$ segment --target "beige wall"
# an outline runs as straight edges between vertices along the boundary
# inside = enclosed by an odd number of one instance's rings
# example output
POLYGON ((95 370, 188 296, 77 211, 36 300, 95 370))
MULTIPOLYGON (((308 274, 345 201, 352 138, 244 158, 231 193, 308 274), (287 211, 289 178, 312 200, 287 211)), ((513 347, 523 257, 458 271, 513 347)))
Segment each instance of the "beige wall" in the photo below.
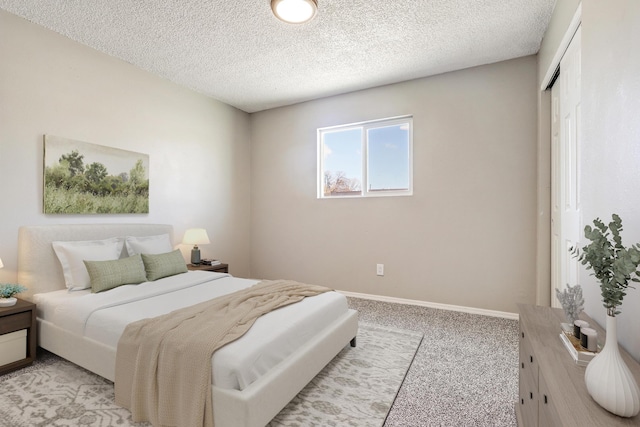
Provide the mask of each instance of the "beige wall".
MULTIPOLYGON (((637 54, 640 37, 640 3, 635 0, 615 0, 604 2, 597 0, 582 0, 582 142, 579 165, 580 170, 581 228, 597 217, 608 221, 613 213, 621 215, 624 225, 623 242, 627 245, 640 241, 640 155, 640 58, 637 54)), ((630 289, 624 300, 618 320, 618 337, 621 344, 640 362, 640 289, 630 289)), ((578 1, 559 0, 539 54, 540 69, 539 80, 544 75, 577 7, 578 1)), ((605 325, 606 312, 602 305, 599 284, 585 269, 581 269, 580 278, 585 300, 585 311, 601 325, 605 325)), ((549 144, 548 131, 543 125, 540 129, 540 148, 543 152, 549 144)), ((542 96, 541 123, 545 120, 544 114, 550 114, 542 96)), ((542 157, 541 162, 548 162, 548 158, 542 157)), ((587 243, 583 236, 581 244, 587 243)))
MULTIPOLYGON (((582 185, 581 189, 583 225, 588 224, 596 217, 610 219, 612 213, 620 214, 624 225, 623 240, 626 245, 640 242, 640 58, 638 54, 640 35, 640 2, 633 0, 614 0, 606 2, 590 0, 583 1, 582 28, 582 80, 583 126, 584 144, 580 161, 582 185)), ((635 286, 624 299, 618 319, 618 330, 619 342, 640 362, 640 286, 635 286)), ((584 269, 580 277, 586 299, 585 310, 603 326, 606 322, 605 310, 602 306, 599 285, 584 269)))
POLYGON ((255 277, 273 278, 286 277, 327 285, 343 290, 510 312, 516 312, 516 302, 534 303, 535 297, 536 167, 536 57, 528 57, 510 61, 324 99, 253 114, 251 118, 252 162, 251 270, 255 277), (414 119, 414 196, 408 197, 326 200, 316 200, 316 129, 321 127, 401 115, 412 114, 414 119), (376 277, 375 263, 385 263, 385 277, 376 277))
POLYGON ((248 114, 164 80, 0 10, 0 201, 0 256, 6 267, 0 270, 0 282, 16 281, 18 227, 22 225, 66 223, 119 222, 169 223, 175 226, 175 239, 180 243, 185 228, 204 227, 210 234, 212 245, 202 245, 203 256, 219 257, 230 263, 234 274, 249 275, 249 198, 250 150, 248 114), (150 154, 150 214, 143 215, 43 215, 42 208, 43 134, 51 134, 113 147, 150 154))

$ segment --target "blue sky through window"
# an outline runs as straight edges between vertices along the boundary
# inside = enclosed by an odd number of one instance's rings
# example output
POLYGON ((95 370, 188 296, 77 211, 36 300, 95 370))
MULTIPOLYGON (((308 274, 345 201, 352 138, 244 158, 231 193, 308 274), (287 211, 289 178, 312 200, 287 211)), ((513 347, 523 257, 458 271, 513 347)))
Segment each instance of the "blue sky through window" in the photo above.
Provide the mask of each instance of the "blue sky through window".
POLYGON ((362 168, 363 164, 362 157, 362 128, 351 129, 324 133, 324 146, 323 150, 324 158, 324 170, 334 172, 332 173, 344 172, 347 178, 356 179, 362 184, 362 168))
POLYGON ((388 126, 374 127, 356 127, 339 130, 329 130, 323 133, 323 172, 328 171, 334 176, 341 171, 347 179, 358 181, 362 187, 367 186, 369 191, 384 190, 410 190, 410 145, 409 124, 405 122, 388 126), (368 153, 367 166, 367 178, 363 177, 363 152, 368 153), (368 140, 363 151, 363 135, 365 131, 368 140))
POLYGON ((368 188, 370 191, 375 190, 405 190, 409 189, 409 139, 408 124, 390 126, 370 129, 368 129, 368 188))

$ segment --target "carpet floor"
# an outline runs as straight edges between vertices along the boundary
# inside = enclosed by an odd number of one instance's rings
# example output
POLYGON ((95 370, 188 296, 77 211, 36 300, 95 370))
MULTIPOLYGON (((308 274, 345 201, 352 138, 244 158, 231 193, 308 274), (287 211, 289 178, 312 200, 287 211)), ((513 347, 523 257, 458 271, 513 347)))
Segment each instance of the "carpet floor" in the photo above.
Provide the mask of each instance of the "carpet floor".
POLYGON ((349 298, 350 307, 359 311, 359 318, 361 322, 381 325, 420 332, 424 337, 409 371, 386 420, 385 427, 485 426, 490 427, 516 427, 514 404, 518 398, 518 322, 514 320, 408 305, 382 302, 356 298, 349 298))
MULTIPOLYGON (((357 348, 346 347, 270 422, 269 427, 303 427, 323 426, 378 427, 382 426, 408 370, 422 339, 421 333, 376 325, 368 325, 360 322, 358 336, 357 348)), ((113 383, 48 352, 41 351, 37 360, 32 366, 0 377, 0 427, 31 427, 68 426, 105 427, 148 426, 148 423, 133 423, 129 411, 114 404, 113 383)))
POLYGON ((269 427, 381 427, 391 407, 419 346, 422 339, 422 333, 360 323, 357 338, 357 347, 344 349, 269 423, 269 427))
MULTIPOLYGON (((514 405, 518 397, 518 321, 409 305, 382 302, 349 297, 349 305, 358 311, 361 324, 379 325, 404 330, 414 331, 424 336, 409 370, 384 423, 386 427, 484 426, 499 427, 516 427, 514 405)), ((108 389, 108 384, 98 383, 83 390, 85 398, 96 406, 105 405, 102 392, 108 389)), ((103 413, 114 418, 107 425, 130 425, 125 415, 103 413)), ((5 394, 4 380, 10 376, 0 377, 0 401, 17 397, 5 394)), ((290 426, 330 425, 323 422, 305 424, 292 418, 290 426)), ((74 417, 72 410, 78 406, 69 406, 58 414, 62 417, 74 417)), ((66 424, 71 425, 94 425, 89 417, 84 417, 81 424, 66 424)), ((320 412, 335 410, 329 405, 319 405, 320 412)), ((35 397, 42 400, 51 399, 56 396, 42 394, 35 397)), ((1 418, 0 426, 12 426, 8 422, 9 418, 1 418)), ((345 422, 332 425, 350 425, 345 422)))

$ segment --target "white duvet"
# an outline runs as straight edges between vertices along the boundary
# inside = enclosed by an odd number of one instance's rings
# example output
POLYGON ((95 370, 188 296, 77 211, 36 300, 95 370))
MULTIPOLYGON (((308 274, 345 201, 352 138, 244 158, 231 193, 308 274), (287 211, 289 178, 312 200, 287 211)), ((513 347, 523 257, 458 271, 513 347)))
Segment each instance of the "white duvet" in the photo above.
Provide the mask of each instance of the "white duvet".
MULTIPOLYGON (((198 271, 190 272, 136 285, 126 285, 104 292, 93 294, 88 290, 71 292, 64 290, 34 295, 39 318, 52 323, 75 334, 100 342, 115 349, 119 339, 127 324, 145 318, 153 317, 248 287, 259 281, 235 278, 226 274, 198 271)), ((285 358, 301 345, 344 313, 348 308, 346 298, 335 292, 328 292, 279 309, 261 317, 245 335, 215 352, 212 359, 212 384, 222 388, 242 390, 285 358)))

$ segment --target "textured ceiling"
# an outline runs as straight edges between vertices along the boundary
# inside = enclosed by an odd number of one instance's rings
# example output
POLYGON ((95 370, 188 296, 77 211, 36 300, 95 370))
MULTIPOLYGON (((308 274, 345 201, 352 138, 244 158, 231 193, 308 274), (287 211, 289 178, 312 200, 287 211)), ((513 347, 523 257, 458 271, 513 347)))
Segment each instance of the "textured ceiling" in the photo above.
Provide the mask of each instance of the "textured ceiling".
POLYGON ((91 47, 248 112, 253 112, 323 97, 403 81, 533 54, 538 51, 556 0, 319 0, 319 12, 312 21, 299 25, 286 24, 272 15, 269 0, 0 0, 1 8, 91 47))

